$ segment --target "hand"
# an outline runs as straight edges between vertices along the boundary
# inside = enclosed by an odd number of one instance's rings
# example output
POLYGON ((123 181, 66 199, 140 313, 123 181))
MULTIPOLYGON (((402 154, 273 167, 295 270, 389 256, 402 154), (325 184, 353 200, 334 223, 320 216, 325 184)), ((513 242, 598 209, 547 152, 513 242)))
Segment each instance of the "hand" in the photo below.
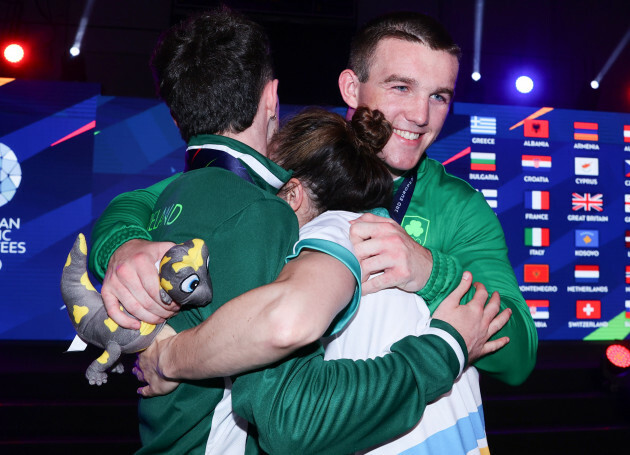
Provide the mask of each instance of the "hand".
POLYGON ((488 340, 499 331, 507 322, 511 315, 511 309, 506 309, 500 313, 500 298, 498 293, 494 292, 486 305, 488 294, 483 284, 479 283, 473 284, 476 290, 473 299, 464 305, 460 305, 460 300, 470 288, 472 280, 471 272, 464 272, 461 282, 458 286, 438 307, 432 317, 446 321, 455 328, 465 340, 469 356, 469 364, 488 354, 497 351, 509 342, 509 337, 504 337, 490 341, 488 340))
POLYGON ((162 302, 159 293, 160 288, 158 271, 155 265, 174 244, 170 242, 154 242, 138 239, 133 239, 120 246, 114 253, 110 259, 101 290, 101 295, 108 314, 114 322, 125 328, 140 329, 140 322, 121 311, 120 304, 132 315, 142 321, 152 324, 160 324, 179 311, 179 306, 174 303, 167 305, 162 302))
POLYGON ((432 270, 433 262, 431 253, 412 239, 402 227, 392 219, 380 217, 372 214, 365 214, 351 222, 350 237, 362 269, 362 290, 363 296, 383 289, 397 287, 408 292, 416 292, 425 286, 432 270), (369 277, 384 272, 368 280, 369 277))
POLYGON ((146 350, 138 354, 136 362, 132 371, 139 381, 147 383, 149 385, 138 388, 137 392, 144 397, 151 397, 168 394, 178 387, 179 382, 168 379, 164 376, 159 365, 160 355, 163 351, 174 338, 175 332, 170 326, 165 325, 162 330, 146 350))

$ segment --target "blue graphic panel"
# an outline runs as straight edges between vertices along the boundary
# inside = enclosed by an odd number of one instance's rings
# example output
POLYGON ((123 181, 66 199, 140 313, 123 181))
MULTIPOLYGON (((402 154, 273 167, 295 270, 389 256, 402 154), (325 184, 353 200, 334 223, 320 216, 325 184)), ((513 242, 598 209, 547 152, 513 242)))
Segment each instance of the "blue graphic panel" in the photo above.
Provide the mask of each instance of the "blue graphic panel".
POLYGON ((439 140, 430 149, 430 156, 445 163, 448 171, 466 180, 483 193, 504 227, 511 261, 524 296, 530 306, 541 339, 624 339, 630 332, 630 202, 630 177, 626 165, 630 166, 630 115, 545 108, 517 107, 456 103, 439 140))

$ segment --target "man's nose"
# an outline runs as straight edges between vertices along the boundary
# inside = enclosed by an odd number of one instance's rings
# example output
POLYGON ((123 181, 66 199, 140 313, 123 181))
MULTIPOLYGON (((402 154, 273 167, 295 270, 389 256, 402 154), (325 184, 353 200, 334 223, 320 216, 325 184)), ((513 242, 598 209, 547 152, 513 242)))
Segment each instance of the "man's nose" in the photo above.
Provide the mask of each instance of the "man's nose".
POLYGON ((414 123, 418 126, 424 126, 428 124, 429 118, 429 99, 425 97, 420 97, 422 98, 417 98, 410 103, 407 109, 406 114, 407 120, 414 123))

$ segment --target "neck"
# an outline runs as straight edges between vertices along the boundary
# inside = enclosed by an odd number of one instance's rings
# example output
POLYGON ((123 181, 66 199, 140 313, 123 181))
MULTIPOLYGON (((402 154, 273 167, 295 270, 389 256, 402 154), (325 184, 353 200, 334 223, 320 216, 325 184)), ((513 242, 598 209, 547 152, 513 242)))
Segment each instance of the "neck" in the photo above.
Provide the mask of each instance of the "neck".
POLYGON ((268 155, 267 154, 267 145, 266 136, 260 137, 260 135, 253 131, 253 126, 240 133, 235 133, 229 132, 221 133, 220 135, 236 140, 245 144, 252 148, 264 156, 268 155))

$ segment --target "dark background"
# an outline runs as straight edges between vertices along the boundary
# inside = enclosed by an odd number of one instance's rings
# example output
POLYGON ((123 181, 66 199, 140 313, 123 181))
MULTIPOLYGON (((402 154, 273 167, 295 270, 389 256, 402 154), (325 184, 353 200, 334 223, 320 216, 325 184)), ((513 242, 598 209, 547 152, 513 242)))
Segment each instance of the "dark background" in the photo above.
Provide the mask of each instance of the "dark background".
MULTIPOLYGON (((473 56, 475 0, 378 0, 229 0, 223 3, 243 12, 266 27, 271 37, 280 85, 281 102, 289 104, 343 105, 337 89, 337 76, 345 67, 350 38, 359 25, 381 13, 396 10, 412 10, 425 12, 437 18, 447 27, 463 50, 456 101, 622 112, 630 112, 630 45, 626 46, 603 79, 599 90, 590 89, 590 82, 598 74, 630 27, 630 0, 541 0, 485 0, 481 57, 481 81, 474 83, 471 78, 473 56), (534 91, 528 95, 520 95, 512 88, 515 78, 523 70, 536 76, 534 91)), ((153 97, 154 93, 148 62, 151 51, 161 32, 187 15, 217 5, 217 1, 173 0, 94 1, 80 56, 72 61, 68 57, 86 1, 82 0, 0 0, 0 42, 16 37, 29 45, 30 57, 19 70, 0 65, 0 76, 34 79, 88 81, 102 84, 102 95, 153 97)))

